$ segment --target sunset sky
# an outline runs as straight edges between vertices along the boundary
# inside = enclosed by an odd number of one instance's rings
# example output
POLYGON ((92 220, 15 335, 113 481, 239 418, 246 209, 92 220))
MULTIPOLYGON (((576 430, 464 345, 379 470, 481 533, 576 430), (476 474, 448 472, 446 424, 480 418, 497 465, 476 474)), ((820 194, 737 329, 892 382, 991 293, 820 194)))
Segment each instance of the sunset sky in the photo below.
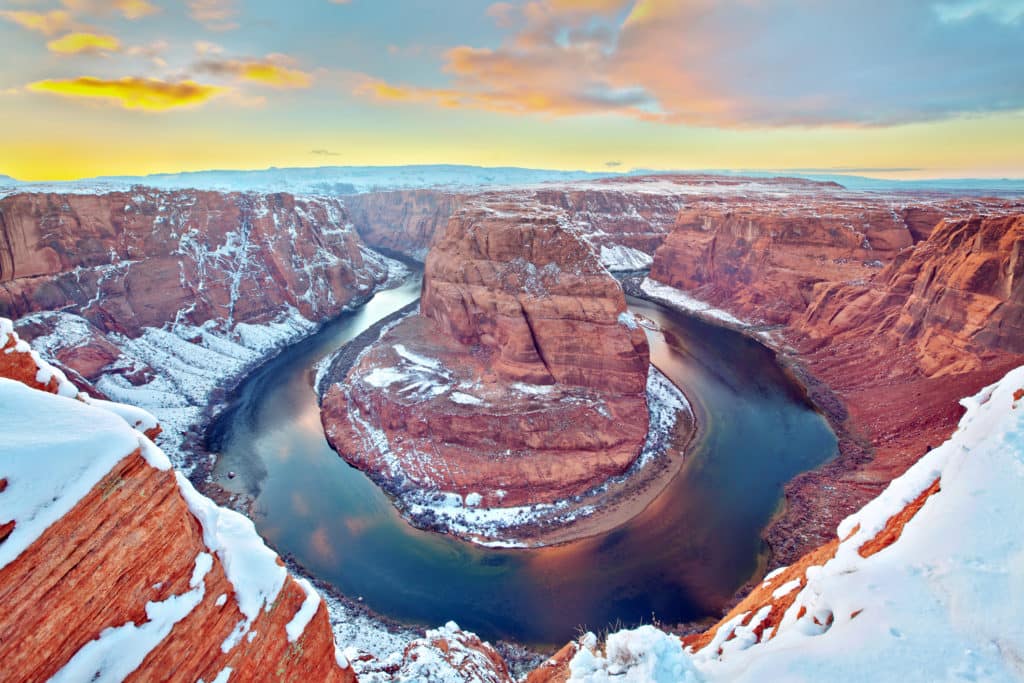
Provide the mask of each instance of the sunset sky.
POLYGON ((99 175, 283 166, 455 163, 594 170, 661 169, 828 169, 894 177, 1024 177, 1024 0, 541 0, 503 2, 452 0, 0 0, 0 172, 25 180, 66 179, 99 175))

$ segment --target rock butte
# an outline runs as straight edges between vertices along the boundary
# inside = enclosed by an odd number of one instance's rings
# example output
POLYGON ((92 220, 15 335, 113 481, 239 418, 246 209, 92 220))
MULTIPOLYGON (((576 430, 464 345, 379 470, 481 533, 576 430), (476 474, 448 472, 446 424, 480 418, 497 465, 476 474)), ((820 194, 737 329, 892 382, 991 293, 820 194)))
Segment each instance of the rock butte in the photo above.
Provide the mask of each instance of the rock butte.
POLYGON ((639 454, 647 433, 646 383, 649 362, 646 336, 626 311, 624 295, 585 242, 561 224, 562 214, 539 205, 529 206, 469 201, 449 220, 445 233, 434 244, 427 259, 420 313, 397 324, 359 358, 343 383, 333 385, 324 394, 322 415, 329 441, 349 462, 367 471, 393 493, 406 488, 480 495, 482 506, 498 507, 550 502, 576 495, 627 469, 639 454))

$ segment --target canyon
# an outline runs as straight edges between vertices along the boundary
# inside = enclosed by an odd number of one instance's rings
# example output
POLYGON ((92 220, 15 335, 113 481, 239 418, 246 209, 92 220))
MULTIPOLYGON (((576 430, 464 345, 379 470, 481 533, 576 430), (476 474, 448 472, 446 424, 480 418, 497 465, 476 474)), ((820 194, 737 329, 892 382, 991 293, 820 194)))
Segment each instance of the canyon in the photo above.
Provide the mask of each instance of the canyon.
MULTIPOLYGON (((921 549, 957 516, 990 525, 992 520, 965 507, 970 485, 1004 505, 1013 486, 1024 334, 1024 203, 1019 200, 850 192, 834 184, 784 179, 660 176, 572 182, 504 191, 398 190, 338 198, 144 189, 101 195, 15 194, 0 200, 0 314, 9 318, 0 366, 10 419, 27 420, 31 409, 64 420, 48 453, 100 448, 74 431, 90 420, 102 422, 111 440, 91 487, 0 571, 9 602, 43 594, 53 609, 11 612, 0 624, 12 671, 29 680, 45 660, 49 675, 74 661, 94 661, 110 629, 157 622, 158 605, 196 601, 131 668, 140 679, 168 671, 211 680, 228 671, 241 678, 359 680, 513 680, 495 649, 450 623, 383 653, 350 648, 311 585, 293 577, 254 532, 247 538, 277 587, 252 609, 244 579, 232 579, 231 549, 217 547, 206 527, 220 518, 245 527, 246 520, 203 499, 172 464, 223 503, 202 459, 193 457, 197 432, 232 382, 267 357, 396 279, 404 268, 372 249, 426 261, 421 307, 384 331, 323 394, 324 431, 335 448, 395 495, 459 497, 458 507, 518 507, 570 498, 628 470, 644 446, 651 398, 646 336, 609 271, 642 272, 626 290, 734 327, 770 345, 802 382, 839 437, 839 457, 787 484, 785 507, 766 532, 773 570, 719 622, 683 639, 650 627, 569 644, 528 676, 529 681, 593 680, 666 664, 683 680, 724 680, 786 657, 779 652, 808 635, 842 634, 885 623, 886 604, 866 599, 846 575, 871 577, 881 561, 903 568, 969 541, 954 533, 937 551, 921 549), (66 556, 52 544, 72 535, 92 558, 61 584, 66 556), (113 580, 135 587, 121 600, 77 611, 81 596, 108 596, 113 580), (1005 481, 997 486, 955 452, 974 448, 1005 481), (75 612, 76 627, 62 630, 53 615, 75 612), (240 623, 251 637, 222 649, 240 623), (990 432, 1013 447, 1002 456, 990 432), (158 419, 111 401, 139 405, 158 419), (24 638, 54 651, 29 649, 24 638)), ((8 550, 21 521, 0 519, 1 553, 8 550)), ((976 598, 1004 629, 1006 612, 987 594, 976 598)), ((976 547, 989 553, 1015 539, 986 534, 976 547)), ((890 611, 904 621, 920 605, 908 599, 890 611)), ((0 496, 15 491, 19 481, 0 471, 0 496)), ((1019 653, 1019 637, 1003 632, 1000 643, 1019 653)))

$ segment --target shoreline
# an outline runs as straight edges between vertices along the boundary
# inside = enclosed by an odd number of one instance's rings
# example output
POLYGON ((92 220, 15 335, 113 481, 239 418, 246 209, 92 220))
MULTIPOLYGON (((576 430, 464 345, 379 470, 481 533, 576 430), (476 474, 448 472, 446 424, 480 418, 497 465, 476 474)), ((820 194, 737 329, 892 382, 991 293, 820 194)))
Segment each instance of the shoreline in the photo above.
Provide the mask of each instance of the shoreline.
MULTIPOLYGON (((400 488, 379 472, 360 470, 384 493, 406 523, 417 529, 450 536, 483 548, 531 548, 552 547, 586 539, 612 531, 642 513, 668 486, 681 469, 698 437, 703 433, 685 391, 658 370, 659 374, 686 400, 687 409, 677 412, 673 428, 656 447, 656 452, 635 471, 629 470, 575 497, 555 503, 551 511, 525 523, 505 528, 500 538, 488 538, 470 532, 462 533, 432 515, 417 515, 411 510, 417 503, 411 496, 403 497, 400 488)), ((342 382, 363 351, 377 340, 386 327, 415 311, 419 302, 415 302, 376 322, 338 351, 316 389, 319 402, 325 389, 332 384, 342 382)), ((343 455, 335 451, 339 458, 345 459, 343 455)))

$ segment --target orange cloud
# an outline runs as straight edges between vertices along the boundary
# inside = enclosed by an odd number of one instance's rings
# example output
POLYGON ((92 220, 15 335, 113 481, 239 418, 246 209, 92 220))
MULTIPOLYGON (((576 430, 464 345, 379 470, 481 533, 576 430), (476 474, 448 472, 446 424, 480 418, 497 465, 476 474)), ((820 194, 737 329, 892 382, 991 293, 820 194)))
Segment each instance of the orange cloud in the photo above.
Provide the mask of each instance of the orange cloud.
POLYGON ((81 32, 79 33, 71 33, 47 43, 47 48, 52 52, 65 55, 87 53, 116 52, 121 49, 121 42, 114 36, 81 32))
POLYGON ((107 80, 91 77, 80 77, 66 80, 46 80, 32 83, 26 86, 30 91, 54 94, 65 97, 110 100, 127 109, 151 111, 164 111, 172 109, 200 105, 225 90, 219 87, 200 84, 193 81, 167 82, 155 79, 128 77, 115 80, 107 80))
POLYGON ((147 0, 62 0, 62 4, 71 11, 80 14, 92 14, 103 15, 116 11, 129 20, 136 20, 159 12, 160 8, 147 0))
POLYGON ((27 29, 40 32, 47 36, 55 35, 72 29, 75 25, 70 13, 63 10, 55 10, 44 12, 36 12, 24 10, 0 11, 0 16, 27 29))
POLYGON ((312 74, 302 70, 296 66, 296 60, 286 55, 278 54, 271 54, 261 59, 226 59, 222 60, 210 59, 200 62, 196 68, 200 71, 215 75, 232 77, 243 81, 247 81, 270 87, 286 89, 311 87, 313 79, 312 74))

